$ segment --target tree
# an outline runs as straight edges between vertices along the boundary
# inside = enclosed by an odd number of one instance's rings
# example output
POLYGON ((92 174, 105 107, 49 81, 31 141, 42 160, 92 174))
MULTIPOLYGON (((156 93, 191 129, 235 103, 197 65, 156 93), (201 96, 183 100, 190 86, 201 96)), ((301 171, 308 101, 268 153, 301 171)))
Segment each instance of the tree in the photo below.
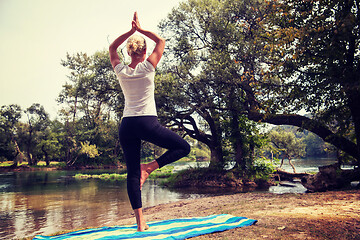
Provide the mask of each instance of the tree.
POLYGON ((269 138, 271 142, 279 152, 283 155, 282 158, 280 167, 280 169, 282 165, 285 157, 289 160, 289 163, 293 169, 294 173, 296 173, 296 171, 295 167, 292 163, 291 160, 295 157, 303 157, 305 154, 305 145, 302 141, 301 139, 296 138, 294 134, 291 132, 286 132, 282 130, 278 132, 274 130, 269 133, 269 138))
POLYGON ((211 104, 205 97, 209 94, 213 95, 209 92, 212 90, 203 88, 203 83, 199 82, 193 82, 189 84, 189 79, 177 79, 175 75, 171 73, 166 74, 158 74, 155 81, 156 89, 156 101, 158 109, 159 118, 170 127, 174 128, 179 132, 185 133, 191 137, 200 141, 207 145, 211 152, 211 166, 220 168, 225 165, 223 154, 222 132, 221 125, 221 119, 220 111, 214 108, 207 108, 202 106, 205 101, 211 104), (197 99, 197 102, 192 101, 197 99), (199 126, 199 121, 202 128, 199 126))
POLYGON ((256 121, 262 121, 275 124, 287 124, 301 127, 314 133, 356 159, 356 164, 360 166, 360 111, 359 107, 360 103, 359 54, 359 2, 355 0, 339 1, 299 1, 288 0, 284 1, 268 1, 268 9, 275 9, 267 18, 266 26, 269 36, 263 39, 268 45, 273 47, 274 53, 271 58, 272 64, 267 76, 268 79, 278 79, 267 87, 262 85, 270 94, 271 105, 261 107, 263 112, 253 109, 249 112, 249 118, 256 121), (312 118, 301 116, 296 112, 303 108, 312 114, 312 118))
POLYGON ((299 127, 287 125, 283 125, 283 126, 273 128, 274 131, 279 131, 292 132, 295 136, 295 137, 299 139, 304 143, 306 147, 305 148, 306 157, 318 158, 321 157, 331 157, 335 156, 335 148, 331 144, 327 143, 322 139, 318 136, 312 133, 307 130, 299 128, 299 127))
MULTIPOLYGON (((308 130, 350 155, 360 164, 359 138, 359 103, 358 56, 358 5, 358 1, 258 1, 254 0, 242 1, 200 1, 191 0, 181 4, 162 25, 164 32, 170 32, 169 62, 173 63, 171 70, 183 81, 187 80, 190 84, 179 84, 186 90, 197 83, 197 91, 201 96, 197 104, 190 109, 208 108, 227 110, 233 95, 239 97, 232 106, 238 115, 245 114, 250 120, 265 122, 277 125, 294 125, 308 130), (312 117, 301 116, 298 112, 304 109, 311 113, 312 117), (206 94, 202 89, 209 89, 210 94, 206 94), (230 95, 230 91, 237 94, 230 95)), ((190 100, 195 102, 195 94, 189 96, 190 100)))
POLYGON ((17 126, 21 117, 21 110, 20 106, 16 105, 7 105, 9 106, 3 105, 0 110, 0 158, 4 158, 14 162, 13 166, 16 167, 18 163, 17 161, 17 157, 22 154, 18 145, 17 136, 16 131, 17 133, 17 126))
MULTIPOLYGON (((254 12, 248 5, 249 1, 213 1, 191 0, 179 5, 160 26, 168 41, 165 58, 167 63, 165 70, 174 90, 169 92, 165 97, 171 104, 166 106, 172 109, 166 117, 172 122, 176 124, 190 136, 206 144, 211 152, 211 166, 223 167, 225 163, 224 152, 226 137, 230 137, 235 159, 239 167, 246 168, 244 150, 253 148, 248 145, 252 142, 247 139, 250 134, 241 134, 243 130, 251 132, 251 125, 245 124, 243 113, 251 106, 256 104, 251 85, 255 83, 255 72, 260 73, 259 54, 260 46, 247 40, 259 30, 256 24, 258 12, 254 12), (239 67, 240 57, 246 57, 245 65, 239 67), (230 135, 225 136, 226 129, 230 129, 230 135), (248 19, 253 26, 246 23, 244 19, 248 19)), ((257 5, 261 6, 261 1, 250 1, 257 5)))
POLYGON ((66 161, 69 165, 73 165, 78 157, 83 145, 80 144, 86 142, 99 148, 100 156, 103 160, 108 159, 115 159, 119 154, 119 145, 117 135, 117 122, 120 118, 123 105, 123 99, 117 79, 110 63, 107 51, 100 51, 91 56, 83 53, 78 53, 71 56, 68 54, 66 60, 62 61, 62 65, 70 70, 69 82, 65 84, 58 98, 58 102, 63 105, 61 112, 65 126, 65 130, 64 143, 66 155, 66 161))
POLYGON ((59 122, 55 120, 50 122, 49 128, 46 129, 39 134, 40 141, 37 146, 37 148, 41 150, 37 151, 39 152, 39 157, 43 157, 45 158, 46 166, 49 166, 52 159, 60 159, 61 157, 61 148, 62 146, 60 140, 61 142, 61 134, 57 131, 57 127, 60 123, 59 122))
POLYGON ((96 146, 97 145, 90 145, 89 142, 84 142, 86 143, 81 142, 81 147, 79 153, 80 154, 86 155, 89 158, 94 158, 99 156, 100 155, 96 146))
POLYGON ((331 151, 333 151, 333 146, 329 144, 324 142, 321 138, 314 134, 310 132, 308 132, 308 133, 305 137, 304 135, 303 141, 306 146, 306 157, 327 157, 331 156, 331 151))
POLYGON ((31 166, 36 165, 38 160, 36 156, 37 154, 36 149, 41 140, 41 135, 48 127, 50 123, 49 116, 45 111, 43 106, 39 104, 33 104, 24 111, 27 118, 26 124, 23 124, 23 133, 22 137, 23 139, 23 143, 25 147, 25 151, 27 155, 28 163, 31 166))

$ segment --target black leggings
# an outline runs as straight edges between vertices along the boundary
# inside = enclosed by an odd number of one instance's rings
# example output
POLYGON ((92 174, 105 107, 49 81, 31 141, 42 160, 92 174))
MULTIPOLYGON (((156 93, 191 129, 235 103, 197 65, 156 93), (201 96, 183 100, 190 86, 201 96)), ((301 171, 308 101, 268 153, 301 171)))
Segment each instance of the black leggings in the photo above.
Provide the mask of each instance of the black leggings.
POLYGON ((141 197, 140 182, 141 171, 140 168, 140 160, 141 140, 143 140, 154 144, 160 147, 168 149, 165 153, 156 160, 160 168, 167 164, 171 163, 189 154, 190 150, 190 145, 181 137, 172 131, 160 125, 156 116, 141 116, 137 117, 124 117, 121 122, 119 133, 120 142, 123 150, 127 168, 127 189, 131 205, 134 210, 142 207, 141 197))

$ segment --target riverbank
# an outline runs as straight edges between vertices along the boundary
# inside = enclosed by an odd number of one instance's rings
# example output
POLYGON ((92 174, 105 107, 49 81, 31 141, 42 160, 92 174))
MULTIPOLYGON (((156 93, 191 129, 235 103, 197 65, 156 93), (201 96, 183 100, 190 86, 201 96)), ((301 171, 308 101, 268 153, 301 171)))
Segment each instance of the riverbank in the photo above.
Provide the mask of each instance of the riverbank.
POLYGON ((0 173, 3 172, 19 172, 40 171, 69 171, 80 170, 78 171, 85 170, 93 170, 100 169, 98 170, 107 169, 111 170, 118 169, 124 169, 125 167, 126 166, 119 164, 121 165, 115 166, 117 165, 111 165, 91 166, 93 165, 85 166, 66 166, 65 164, 57 162, 50 164, 51 165, 46 167, 45 162, 41 161, 35 166, 30 166, 26 163, 24 163, 15 167, 14 167, 9 163, 5 162, 0 165, 0 173))
MULTIPOLYGON (((268 193, 241 193, 237 194, 197 199, 190 199, 143 209, 147 221, 151 221, 187 217, 205 216, 213 214, 229 214, 246 217, 258 220, 258 223, 252 226, 197 237, 192 239, 204 240, 207 239, 261 239, 360 239, 360 190, 350 190, 346 191, 332 191, 321 193, 291 194, 285 194, 279 195, 268 193)), ((122 225, 134 223, 134 217, 130 214, 123 217, 117 224, 122 225)))

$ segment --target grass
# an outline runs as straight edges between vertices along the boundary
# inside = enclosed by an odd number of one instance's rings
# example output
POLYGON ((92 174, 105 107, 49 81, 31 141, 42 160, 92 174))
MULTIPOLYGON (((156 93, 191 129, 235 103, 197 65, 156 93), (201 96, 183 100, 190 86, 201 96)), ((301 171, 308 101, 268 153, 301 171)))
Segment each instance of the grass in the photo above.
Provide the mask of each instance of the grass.
POLYGON ((180 187, 184 186, 189 187, 188 183, 195 184, 194 186, 199 186, 203 187, 202 184, 207 181, 222 181, 226 179, 234 179, 234 175, 223 170, 212 169, 208 168, 196 167, 190 167, 190 168, 182 170, 172 175, 162 183, 163 185, 171 187, 180 187))
MULTIPOLYGON (((79 180, 86 179, 99 179, 109 181, 121 181, 126 180, 127 175, 126 173, 122 174, 113 173, 111 174, 106 173, 102 174, 83 174, 79 173, 74 176, 74 178, 79 180)), ((174 168, 173 166, 166 166, 164 167, 156 170, 148 177, 151 178, 167 178, 171 176, 174 168)))
POLYGON ((74 175, 74 178, 79 180, 86 179, 97 179, 113 181, 122 181, 126 179, 126 175, 128 174, 119 174, 115 173, 109 174, 108 173, 102 174, 80 174, 82 173, 74 175))
MULTIPOLYGON (((13 165, 13 161, 5 161, 0 163, 0 167, 9 167, 13 165)), ((21 162, 23 163, 19 163, 18 166, 27 165, 29 164, 26 162, 21 162)))
MULTIPOLYGON (((3 161, 5 162, 0 162, 0 167, 9 167, 13 165, 13 161, 3 161)), ((49 167, 54 167, 61 166, 63 163, 64 162, 52 161, 51 160, 49 167)), ((35 167, 47 167, 45 161, 39 161, 36 166, 32 166, 35 167)), ((22 163, 18 163, 18 166, 28 166, 28 162, 24 161, 22 163)))
POLYGON ((168 178, 172 176, 173 174, 174 166, 165 166, 160 169, 158 169, 151 173, 152 174, 148 177, 151 178, 168 178))

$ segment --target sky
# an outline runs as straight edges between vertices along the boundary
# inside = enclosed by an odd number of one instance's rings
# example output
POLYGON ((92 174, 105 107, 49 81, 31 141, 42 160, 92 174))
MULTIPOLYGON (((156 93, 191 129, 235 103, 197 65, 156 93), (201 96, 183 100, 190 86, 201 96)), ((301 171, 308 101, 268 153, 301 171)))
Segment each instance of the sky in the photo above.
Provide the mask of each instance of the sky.
POLYGON ((34 103, 40 103, 50 115, 53 120, 56 116, 59 109, 56 100, 63 86, 67 82, 69 71, 61 65, 61 60, 65 60, 67 52, 71 55, 80 52, 91 55, 100 50, 108 49, 109 44, 117 37, 131 28, 131 22, 134 12, 137 11, 142 28, 159 33, 157 26, 162 19, 166 18, 173 8, 179 6, 180 0, 53 0, 0 0, 0 106, 12 104, 19 104, 24 110, 34 103))

